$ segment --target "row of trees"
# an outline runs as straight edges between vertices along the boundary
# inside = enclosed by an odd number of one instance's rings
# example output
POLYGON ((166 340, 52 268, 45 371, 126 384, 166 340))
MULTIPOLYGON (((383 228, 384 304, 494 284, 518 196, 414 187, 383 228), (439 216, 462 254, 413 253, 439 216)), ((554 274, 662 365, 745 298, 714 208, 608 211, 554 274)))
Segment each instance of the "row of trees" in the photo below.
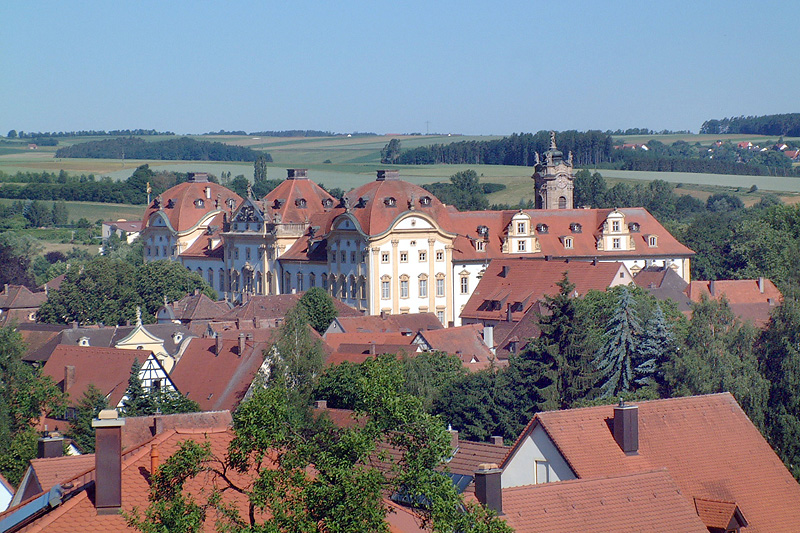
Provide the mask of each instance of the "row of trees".
POLYGON ((800 137, 800 113, 791 113, 760 116, 743 116, 708 120, 704 122, 700 130, 700 134, 751 134, 785 136, 800 137))
POLYGON ((148 142, 140 138, 132 137, 85 142, 57 149, 55 156, 61 158, 147 159, 166 160, 219 161, 255 161, 261 154, 271 162, 271 156, 258 152, 246 147, 233 146, 217 142, 200 141, 187 137, 158 141, 148 142))
MULTIPOLYGON (((437 144, 415 148, 401 152, 394 162, 401 164, 486 164, 532 166, 535 164, 535 153, 544 154, 550 147, 550 132, 541 131, 535 134, 526 133, 515 134, 498 140, 484 141, 463 141, 446 144, 437 144)), ((571 130, 558 133, 558 147, 565 155, 572 151, 575 165, 595 165, 612 160, 614 152, 612 135, 597 131, 580 132, 571 130)), ((399 140, 396 146, 399 150, 399 140)))
POLYGON ((161 132, 154 130, 141 129, 103 130, 89 130, 49 132, 31 132, 17 131, 13 129, 8 132, 7 136, 9 139, 18 138, 25 138, 36 139, 44 137, 48 138, 53 137, 73 137, 96 136, 142 136, 165 135, 176 135, 172 132, 167 131, 161 132))

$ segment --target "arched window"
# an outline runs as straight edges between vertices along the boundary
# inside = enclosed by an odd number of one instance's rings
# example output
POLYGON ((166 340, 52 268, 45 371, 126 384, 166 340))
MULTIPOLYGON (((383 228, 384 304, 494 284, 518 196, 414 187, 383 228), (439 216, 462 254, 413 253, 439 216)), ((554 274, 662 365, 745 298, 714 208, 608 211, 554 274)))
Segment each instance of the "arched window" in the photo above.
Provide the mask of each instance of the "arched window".
POLYGON ((313 272, 309 274, 309 288, 313 288, 316 287, 316 277, 314 273, 313 272))
POLYGON ((304 283, 303 274, 299 272, 297 274, 297 290, 299 291, 303 291, 304 289, 304 283))
POLYGON ((340 298, 342 299, 346 299, 347 297, 347 284, 346 277, 342 274, 339 278, 340 298))
POLYGON ((220 268, 218 274, 218 284, 219 290, 224 290, 225 286, 225 273, 224 269, 220 268))
POLYGON ((284 283, 283 294, 287 294, 291 293, 291 274, 287 271, 284 276, 284 283))
POLYGON ((350 275, 350 299, 356 299, 357 295, 357 290, 356 279, 354 275, 350 275))
POLYGON ((562 196, 560 196, 558 202, 558 208, 561 209, 566 209, 567 207, 567 201, 566 197, 562 196))
POLYGON ((214 282, 214 273, 212 268, 208 268, 207 273, 207 280, 209 285, 213 288, 214 282))
POLYGON ((321 279, 321 287, 326 291, 328 291, 329 287, 328 286, 328 277, 326 273, 323 273, 321 279))
POLYGON ((274 294, 273 283, 273 277, 271 272, 267 272, 266 276, 267 284, 267 293, 270 294, 274 294))
POLYGON ((262 294, 263 286, 263 279, 262 274, 261 272, 257 272, 255 278, 256 288, 255 286, 256 294, 262 294))
POLYGON ((364 300, 366 299, 366 277, 362 275, 362 276, 359 277, 358 286, 359 284, 359 299, 364 300))

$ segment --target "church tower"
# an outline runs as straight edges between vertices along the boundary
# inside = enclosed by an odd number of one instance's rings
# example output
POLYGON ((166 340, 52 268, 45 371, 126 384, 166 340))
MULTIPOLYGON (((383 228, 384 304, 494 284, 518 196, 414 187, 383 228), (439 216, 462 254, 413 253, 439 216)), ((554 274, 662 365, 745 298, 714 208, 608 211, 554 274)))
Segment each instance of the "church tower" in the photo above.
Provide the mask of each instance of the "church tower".
POLYGON ((550 132, 551 142, 550 148, 544 155, 544 161, 541 161, 538 152, 536 156, 535 172, 532 177, 535 181, 535 208, 540 209, 574 209, 574 175, 572 159, 572 153, 570 152, 566 161, 563 158, 563 153, 556 148, 555 132, 550 132))

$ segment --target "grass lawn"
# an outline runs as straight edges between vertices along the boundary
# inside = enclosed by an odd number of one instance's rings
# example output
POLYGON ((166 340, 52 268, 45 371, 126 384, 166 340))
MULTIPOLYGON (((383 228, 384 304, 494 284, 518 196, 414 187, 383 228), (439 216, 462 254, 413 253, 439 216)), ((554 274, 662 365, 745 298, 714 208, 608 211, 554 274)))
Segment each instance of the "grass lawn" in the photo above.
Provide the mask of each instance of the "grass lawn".
MULTIPOLYGON (((85 218, 91 222, 99 220, 141 220, 147 206, 142 205, 119 204, 88 202, 66 202, 67 206, 69 220, 78 220, 81 218, 85 218)), ((0 199, 0 204, 5 205, 9 205, 16 201, 12 199, 0 199)), ((52 201, 42 201, 45 205, 52 206, 52 201)))

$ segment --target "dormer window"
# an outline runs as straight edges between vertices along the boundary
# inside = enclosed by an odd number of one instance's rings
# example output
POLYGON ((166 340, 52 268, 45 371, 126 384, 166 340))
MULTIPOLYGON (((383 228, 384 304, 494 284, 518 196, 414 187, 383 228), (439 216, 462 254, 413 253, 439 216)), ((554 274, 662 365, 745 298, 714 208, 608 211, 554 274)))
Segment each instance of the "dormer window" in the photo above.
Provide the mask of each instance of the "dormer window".
POLYGON ((628 227, 630 232, 639 232, 640 230, 640 224, 636 222, 633 222, 628 225, 628 227))
POLYGON ((485 251, 486 247, 485 245, 485 241, 481 240, 476 240, 475 243, 475 249, 480 252, 485 251))
POLYGON ((182 333, 178 332, 175 332, 173 335, 173 341, 175 344, 179 344, 182 341, 183 337, 182 333))
POLYGON ((205 206, 204 200, 202 199, 196 199, 194 202, 194 206, 197 208, 204 208, 205 206))
POLYGON ((306 200, 303 198, 299 198, 295 200, 295 205, 299 208, 306 208, 306 200))
POLYGON ((272 206, 273 209, 278 209, 283 205, 284 201, 284 200, 279 199, 275 199, 272 206))
POLYGON ((563 240, 565 249, 573 249, 573 238, 571 237, 565 237, 563 240))
POLYGON ((477 228, 477 232, 480 236, 485 238, 489 233, 489 229, 487 226, 483 225, 479 225, 477 228))
POLYGON ((420 205, 425 206, 429 206, 431 203, 431 198, 428 196, 422 196, 420 199, 420 205))
POLYGON ((393 197, 386 197, 385 199, 384 197, 384 202, 385 206, 390 207, 396 207, 396 199, 393 197))
POLYGON ((612 223, 612 232, 620 232, 621 228, 621 222, 618 220, 613 220, 612 223))
POLYGON ((526 222, 517 222, 517 234, 521 235, 525 235, 527 232, 526 222))
POLYGON ((648 235, 647 240, 649 247, 657 247, 658 245, 658 237, 655 235, 648 235))
POLYGON ((175 203, 173 199, 168 199, 166 207, 171 209, 175 207, 175 203))
POLYGON ((324 208, 328 209, 333 207, 333 200, 329 198, 326 198, 322 200, 322 204, 324 208))
POLYGON ((574 233, 581 233, 582 231, 582 226, 580 223, 572 222, 569 227, 571 232, 574 233))
POLYGON ((549 229, 547 225, 548 224, 541 223, 536 225, 536 230, 537 232, 541 234, 547 234, 549 229))
POLYGON ((89 337, 88 337, 85 336, 80 338, 78 343, 80 347, 81 346, 88 346, 90 345, 89 341, 89 337))

